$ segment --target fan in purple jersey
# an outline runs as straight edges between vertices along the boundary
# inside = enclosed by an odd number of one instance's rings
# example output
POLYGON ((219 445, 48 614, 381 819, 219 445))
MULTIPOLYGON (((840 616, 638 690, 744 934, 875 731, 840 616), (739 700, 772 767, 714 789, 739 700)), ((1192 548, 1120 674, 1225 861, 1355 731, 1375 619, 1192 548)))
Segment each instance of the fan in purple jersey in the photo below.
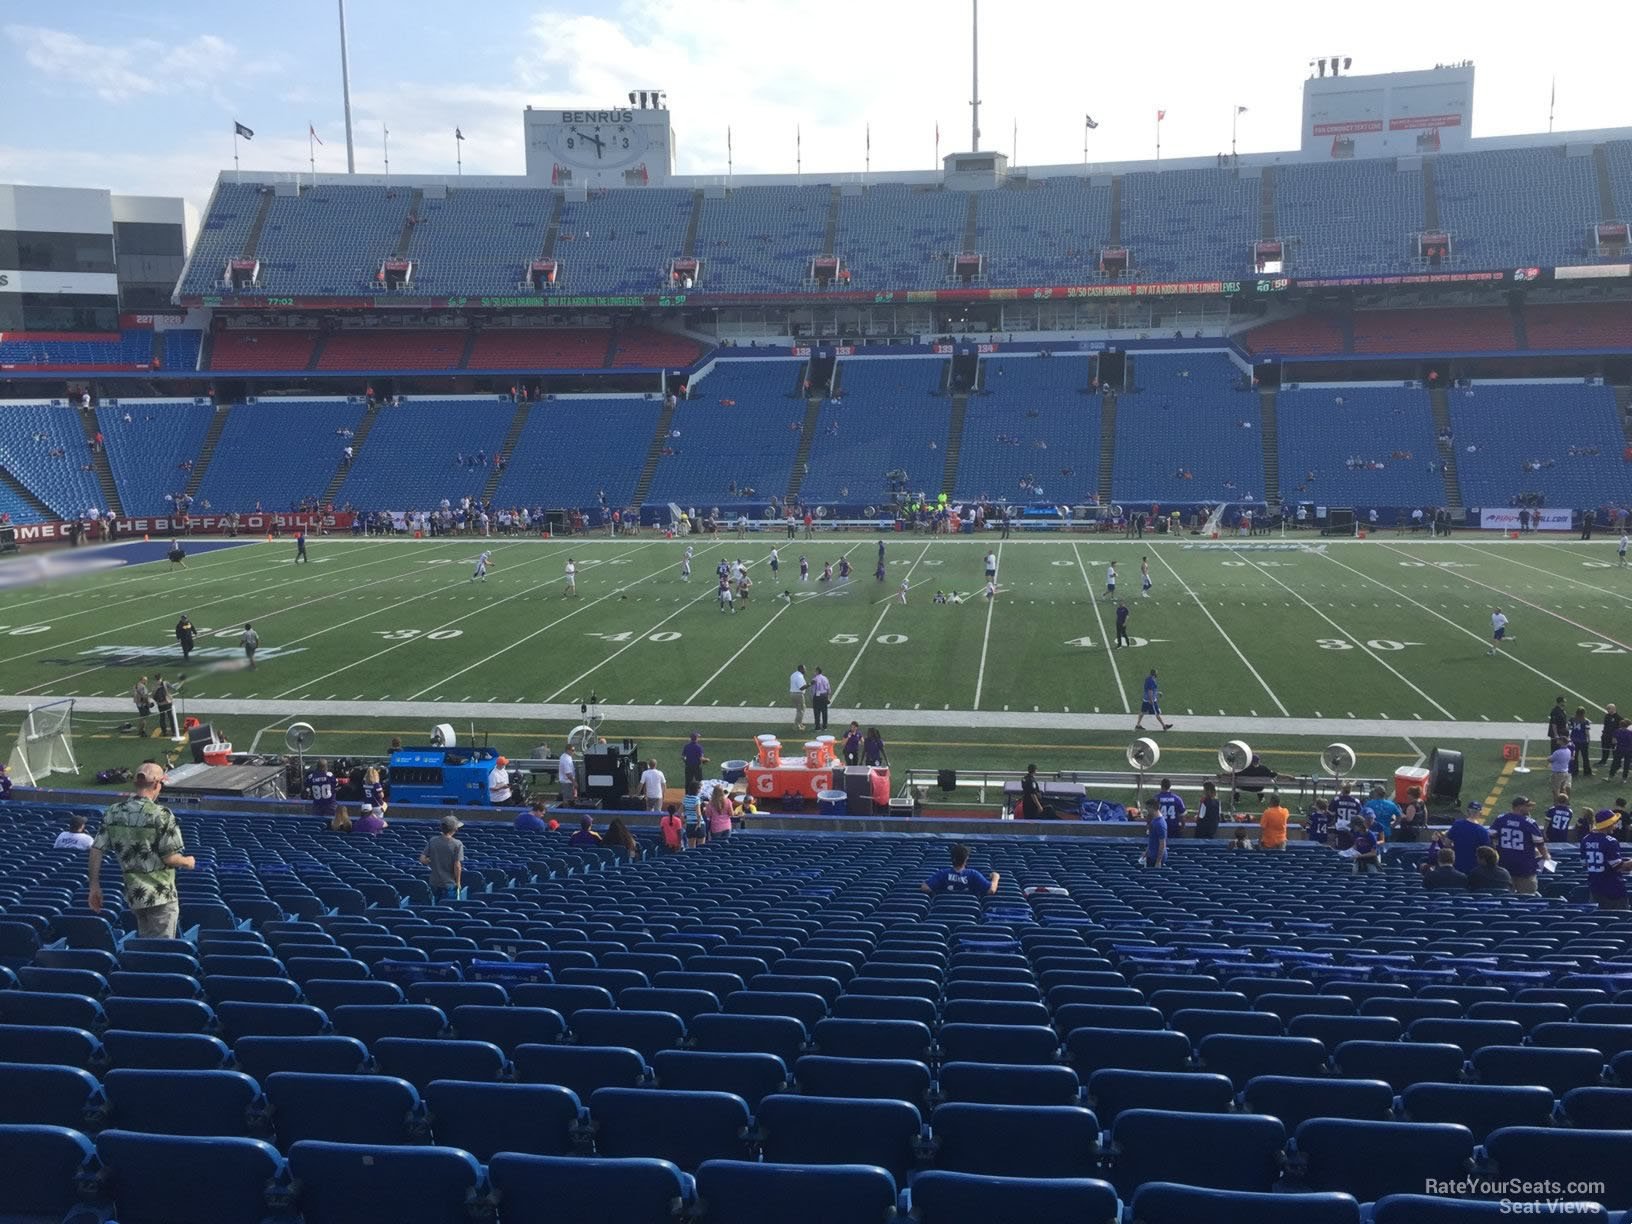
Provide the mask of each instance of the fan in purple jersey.
POLYGON ((1537 877, 1540 862, 1550 858, 1543 832, 1531 815, 1533 804, 1528 798, 1521 796, 1514 799, 1510 809, 1493 820, 1490 826, 1491 840, 1498 852, 1500 865, 1512 875, 1515 892, 1533 895, 1539 891, 1537 877))
POLYGON ((1629 909, 1629 903, 1625 872, 1632 869, 1632 858, 1623 858, 1613 831, 1618 823, 1618 816, 1613 810, 1605 809, 1598 812, 1592 830, 1584 835, 1580 844, 1581 858, 1587 874, 1589 894, 1601 909, 1629 909))

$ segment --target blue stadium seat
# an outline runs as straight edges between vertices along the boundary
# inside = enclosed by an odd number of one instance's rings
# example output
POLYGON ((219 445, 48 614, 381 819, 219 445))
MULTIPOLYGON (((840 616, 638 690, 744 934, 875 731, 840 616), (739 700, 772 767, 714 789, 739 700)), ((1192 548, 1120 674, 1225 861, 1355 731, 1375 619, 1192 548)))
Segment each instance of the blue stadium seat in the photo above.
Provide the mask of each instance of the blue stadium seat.
POLYGON ((84 1069, 102 1054, 102 1048, 97 1038, 90 1032, 79 1027, 61 1026, 0 1024, 0 1061, 17 1063, 63 1065, 84 1069))
POLYGON ((1201 1188, 1162 1181, 1144 1183, 1132 1197, 1131 1218, 1142 1224, 1192 1224, 1199 1220, 1212 1224, 1361 1224, 1361 1207, 1351 1195, 1339 1193, 1276 1194, 1201 1188))
POLYGON ((371 1045, 384 1038, 432 1039, 441 1036, 447 1027, 447 1016, 440 1009, 427 1004, 342 1004, 328 1014, 336 1032, 371 1045))
MULTIPOLYGON (((343 1005, 390 1005, 403 1003, 405 997, 401 988, 394 983, 374 980, 358 981, 323 979, 311 979, 301 988, 307 1001, 329 1013, 343 1005)), ((257 1001, 286 1001, 282 1000, 252 1000, 257 1001)))
MULTIPOLYGON (((17 970, 17 978, 22 991, 84 996, 99 1000, 111 992, 109 977, 93 970, 66 968, 50 968, 25 965, 17 970)), ((135 977, 141 975, 123 975, 127 977, 135 977)))
POLYGON ((566 1031, 566 1020, 560 1013, 544 1008, 474 1005, 462 1005, 455 1008, 451 1015, 453 1029, 460 1039, 486 1042, 497 1046, 508 1055, 522 1044, 547 1044, 561 1039, 566 1031))
POLYGON ((1326 1046, 1312 1037, 1281 1037, 1218 1033, 1202 1038, 1197 1051, 1201 1065, 1206 1069, 1227 1076, 1239 1089, 1260 1075, 1315 1076, 1323 1074, 1328 1060, 1326 1046))
POLYGON ((1242 1091, 1243 1102, 1250 1111, 1280 1117, 1288 1129, 1294 1131, 1305 1120, 1316 1117, 1329 1117, 1362 1120, 1386 1120, 1392 1116, 1394 1090, 1387 1082, 1371 1079, 1261 1075, 1249 1080, 1242 1091))
MULTIPOLYGON (((1543 1023, 1530 1032, 1530 1040, 1533 1045, 1545 1048, 1584 1048, 1600 1050, 1607 1064, 1623 1053, 1632 1052, 1632 1025, 1582 1023, 1578 1021, 1567 1023, 1543 1023)), ((1505 1043, 1491 1042, 1487 1044, 1518 1044, 1517 1037, 1505 1043)))
POLYGON ((635 1049, 649 1061, 658 1050, 676 1047, 684 1041, 687 1032, 685 1022, 672 1013, 641 1011, 609 1011, 586 1009, 576 1013, 571 1022, 574 1037, 584 1044, 618 1046, 635 1049))
POLYGON ((690 1028, 695 1049, 722 1052, 760 1052, 772 1054, 782 1059, 785 1065, 791 1065, 800 1055, 807 1043, 807 1035, 804 1025, 793 1017, 747 1015, 704 1014, 697 1016, 690 1028))
POLYGON ((973 1103, 1023 1105, 1074 1105, 1079 1103, 1081 1085, 1075 1072, 1066 1065, 1025 1065, 971 1062, 943 1062, 937 1082, 943 1100, 973 1103))
MULTIPOLYGON (((740 989, 724 996, 723 1010, 730 1014, 790 1016, 799 1020, 809 1029, 828 1016, 829 1008, 827 1000, 820 995, 812 993, 793 993, 740 989)), ((930 1016, 934 1015, 934 1004, 920 1000, 914 1000, 928 1009, 930 1016)), ((843 1003, 848 996, 842 996, 835 1004, 843 1003)))
POLYGON ((1454 1083, 1460 1080, 1465 1057, 1461 1048, 1455 1045, 1377 1041, 1348 1041, 1339 1045, 1333 1055, 1333 1064, 1341 1075, 1360 1078, 1383 1079, 1400 1092, 1412 1084, 1429 1082, 1454 1083))
POLYGON ((1368 1202, 1392 1193, 1411 1193, 1424 1187, 1429 1180, 1453 1181, 1467 1174, 1474 1154, 1474 1137, 1466 1127, 1453 1124, 1354 1120, 1316 1117, 1302 1123, 1295 1132, 1294 1144, 1301 1168, 1298 1180, 1310 1189, 1343 1191, 1368 1202))
POLYGON ((413 982, 404 989, 410 1003, 434 1006, 449 1014, 458 1006, 506 1007, 510 1001, 506 989, 497 983, 480 981, 461 981, 457 982, 413 982))
POLYGON ((107 1018, 102 1005, 94 998, 77 994, 22 990, 0 990, 0 1021, 9 1026, 36 1026, 69 1027, 93 1030, 106 1026, 107 1018))
POLYGON ((108 986, 113 994, 128 997, 160 999, 196 999, 202 995, 202 985, 198 978, 187 974, 154 973, 118 971, 108 975, 108 986))
POLYGON ((824 1055, 805 1055, 797 1060, 793 1072, 802 1092, 815 1096, 906 1101, 920 1108, 925 1106, 932 1084, 930 1069, 925 1063, 912 1060, 842 1058, 824 1055))
POLYGON ((232 1055, 238 1067, 263 1085, 274 1072, 293 1071, 317 1074, 348 1075, 360 1073, 368 1067, 369 1050, 355 1038, 337 1035, 310 1037, 245 1037, 234 1044, 232 1055))
POLYGON ((935 1161, 938 1168, 999 1176, 1053 1178, 1085 1178, 1098 1171, 1099 1124, 1093 1112, 1078 1106, 1034 1106, 978 1104, 954 1102, 937 1106, 929 1122, 936 1145, 935 1161))
POLYGON ((1546 1048, 1526 1046, 1484 1047, 1469 1059, 1471 1069, 1482 1083, 1509 1085, 1541 1085, 1560 1096, 1574 1088, 1600 1084, 1603 1079, 1603 1056, 1598 1050, 1546 1048))
POLYGON ((1088 1083, 1088 1100, 1096 1115, 1109 1126, 1121 1113, 1131 1109, 1158 1109, 1198 1113, 1230 1111, 1235 1089, 1228 1077, 1217 1074, 1182 1072, 1154 1072, 1109 1068, 1095 1072, 1088 1083))
POLYGON ((1387 1016, 1329 1016, 1305 1015, 1294 1018, 1286 1027, 1289 1036, 1309 1037, 1319 1040, 1331 1051, 1335 1052, 1338 1046, 1348 1041, 1397 1042, 1403 1036, 1404 1026, 1399 1021, 1387 1016))
POLYGON ((1022 1025, 1047 1027, 1050 1023, 1050 1012, 1040 1001, 1027 1002, 989 999, 956 999, 948 998, 942 1009, 942 1018, 944 1023, 984 1026, 1022 1025))
POLYGON ((601 1087, 635 1087, 649 1075, 646 1061, 638 1051, 625 1047, 565 1045, 522 1045, 512 1052, 514 1073, 517 1082, 561 1085, 570 1089, 582 1100, 587 1100, 601 1087))
POLYGON ((914 1021, 854 1020, 831 1018, 817 1023, 812 1035, 817 1048, 825 1055, 844 1058, 874 1058, 916 1061, 927 1061, 934 1037, 927 1026, 914 1021))
POLYGON ((434 1142, 467 1151, 485 1164, 498 1152, 519 1152, 547 1156, 571 1155, 584 1113, 578 1097, 568 1089, 552 1085, 503 1083, 476 1083, 437 1079, 428 1086, 424 1095, 434 1142))
MULTIPOLYGON (((1454 1019, 1424 1018, 1410 1022, 1407 1029, 1407 1041, 1414 1043, 1447 1043, 1459 1046, 1465 1058, 1481 1047, 1489 1045, 1519 1045, 1525 1040, 1525 1028, 1516 1021, 1496 1019, 1454 1019)), ((1572 1045, 1585 1045, 1591 1042, 1568 1042, 1572 1045)))
POLYGON ((1180 1033, 1090 1028, 1073 1029, 1066 1041, 1067 1060, 1082 1079, 1088 1079, 1095 1071, 1108 1067, 1142 1070, 1181 1071, 1191 1056, 1189 1039, 1180 1033))
MULTIPOLYGON (((243 976, 221 974, 207 975, 201 980, 205 999, 217 1009, 221 1003, 232 1001, 272 1003, 297 1003, 303 999, 301 986, 289 979, 279 977, 243 976)), ((315 1005, 328 1010, 337 1000, 319 1001, 319 996, 314 996, 309 990, 310 983, 305 997, 315 1005)))
POLYGON ((419 1095, 409 1082, 389 1075, 333 1075, 278 1071, 267 1078, 264 1086, 279 1144, 285 1150, 303 1139, 349 1143, 390 1144, 405 1142, 419 1125, 419 1095))
POLYGON ((1182 1184, 1222 1189, 1269 1191, 1279 1175, 1286 1134, 1280 1119, 1254 1114, 1218 1115, 1134 1108, 1120 1114, 1110 1132, 1115 1154, 1111 1180, 1125 1198, 1146 1182, 1178 1179, 1182 1184), (1175 1153, 1183 1153, 1183 1161, 1175 1160, 1175 1153))
MULTIPOLYGON (((109 1029, 101 1035, 102 1051, 110 1068, 170 1070, 213 1070, 227 1066, 233 1055, 221 1039, 205 1034, 172 1034, 109 1029)), ((252 1078, 261 1078, 251 1071, 252 1078)))
POLYGON ((135 1221, 164 1221, 168 1224, 259 1224, 274 1211, 274 1200, 282 1194, 283 1160, 271 1145, 252 1138, 177 1136, 108 1129, 97 1137, 95 1151, 103 1167, 102 1184, 119 1218, 135 1221))
POLYGON ((745 1158, 748 1152, 749 1107, 742 1098, 729 1093, 643 1089, 605 1088, 595 1091, 589 1100, 597 1153, 610 1157, 653 1156, 670 1161, 683 1170, 693 1171, 706 1160, 745 1158))
POLYGON ((102 1083, 110 1111, 104 1124, 110 1128, 136 1132, 196 1136, 257 1137, 261 1107, 261 1088, 249 1076, 230 1070, 188 1070, 120 1068, 107 1071, 102 1083))
POLYGON ((710 1219, 725 1224, 751 1224, 770 1219, 797 1224, 824 1224, 828 1221, 886 1221, 892 1217, 896 1198, 896 1182, 884 1169, 874 1166, 758 1163, 739 1160, 710 1160, 696 1171, 697 1194, 710 1219))
POLYGON ((0 1124, 0 1218, 25 1224, 63 1220, 79 1200, 80 1179, 95 1165, 95 1154, 90 1140, 77 1129, 46 1125, 0 1124))
MULTIPOLYGON (((904 1020, 923 1024, 931 1027, 938 1023, 938 1006, 932 999, 910 996, 844 994, 834 1002, 832 1012, 834 1018, 858 1020, 904 1020)), ((818 1014, 815 1021, 808 1022, 812 1027, 824 1017, 818 1014)))
POLYGON ((785 1062, 775 1055, 759 1052, 724 1052, 689 1050, 662 1050, 655 1055, 651 1064, 659 1088, 668 1089, 727 1092, 742 1097, 753 1111, 765 1096, 787 1090, 790 1077, 785 1062))
POLYGON ((916 1161, 916 1146, 921 1128, 921 1115, 916 1107, 901 1100, 868 1100, 810 1096, 773 1095, 762 1101, 757 1116, 763 1154, 768 1161, 826 1164, 873 1164, 888 1170, 898 1183, 904 1182, 916 1161))
POLYGON ((944 1059, 955 1061, 1032 1065, 1052 1062, 1058 1057, 1059 1039, 1054 1029, 1043 1025, 995 1024, 943 1024, 938 1035, 944 1059))
POLYGON ((1550 1124, 1555 1106, 1554 1094, 1546 1088, 1454 1083, 1417 1083, 1406 1088, 1401 1094, 1402 1115, 1407 1121, 1453 1123, 1467 1127, 1479 1144, 1493 1131, 1508 1126, 1544 1126, 1550 1124))
POLYGON ((1592 1129, 1632 1129, 1632 1087, 1580 1087, 1565 1093, 1561 1102, 1562 1114, 1575 1126, 1592 1129))
POLYGON ((197 1000, 136 998, 113 996, 103 1001, 109 1027, 130 1031, 170 1034, 210 1032, 215 1022, 214 1012, 206 1003, 197 1000))
POLYGON ((406 1080, 422 1093, 434 1079, 457 1079, 478 1082, 493 1082, 501 1078, 507 1067, 505 1052, 491 1042, 470 1040, 426 1039, 387 1037, 374 1042, 370 1048, 379 1070, 386 1075, 396 1075, 406 1080))
POLYGON ((1558 1182, 1603 1185, 1602 1191, 1593 1193, 1592 1199, 1617 1212, 1632 1208, 1632 1131, 1587 1129, 1508 1127, 1488 1135, 1484 1148, 1499 1177, 1538 1183, 1558 1182))
POLYGON ((1119 1218, 1119 1201, 1112 1185, 1100 1179, 1003 1177, 928 1169, 914 1177, 910 1193, 911 1217, 923 1224, 982 1224, 994 1220, 1024 1220, 1034 1224, 1099 1224, 1119 1218))
POLYGON ((668 1161, 650 1158, 615 1159, 604 1157, 545 1157, 504 1152, 494 1155, 487 1168, 499 1201, 499 1217, 503 1224, 532 1224, 544 1218, 560 1224, 603 1224, 611 1219, 623 1224, 671 1224, 691 1202, 694 1192, 693 1180, 668 1161))
POLYGON ((551 983, 510 987, 511 1002, 516 1006, 547 1008, 561 1013, 570 1025, 579 1010, 612 1010, 616 1005, 610 991, 598 986, 551 983))
POLYGON ((95 1078, 79 1067, 7 1062, 0 1064, 0 1124, 60 1127, 76 1130, 90 1130, 100 1103, 101 1094, 95 1078))
POLYGON ((302 1004, 228 1001, 215 1009, 222 1034, 229 1042, 245 1036, 318 1036, 328 1031, 328 1018, 324 1012, 313 1006, 302 1004))
POLYGON ((1064 1038, 1077 1029, 1085 1027, 1106 1029, 1158 1031, 1166 1027, 1166 1019, 1158 1009, 1146 1006, 1126 1006, 1070 1003, 1056 1008, 1054 1014, 1054 1027, 1064 1038))
POLYGON ((305 1141, 295 1144, 289 1155, 289 1169, 298 1187, 298 1205, 306 1224, 352 1224, 360 1218, 388 1219, 405 1224, 434 1224, 463 1217, 476 1204, 483 1185, 482 1169, 470 1154, 454 1149, 430 1146, 386 1146, 305 1141))

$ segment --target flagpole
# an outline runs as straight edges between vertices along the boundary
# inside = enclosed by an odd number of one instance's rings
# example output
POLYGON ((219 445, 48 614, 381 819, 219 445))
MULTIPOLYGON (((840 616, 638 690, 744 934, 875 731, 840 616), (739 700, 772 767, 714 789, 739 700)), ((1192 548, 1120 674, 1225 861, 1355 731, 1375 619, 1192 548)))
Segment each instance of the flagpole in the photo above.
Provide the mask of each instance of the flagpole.
POLYGON ((1084 132, 1083 139, 1083 163, 1086 169, 1088 165, 1089 121, 1090 117, 1085 114, 1084 132))
POLYGON ((1241 108, 1237 104, 1232 111, 1232 128, 1231 155, 1232 161, 1236 158, 1237 152, 1237 137, 1238 119, 1241 108))
POLYGON ((235 183, 240 181, 240 173, 239 150, 237 125, 235 121, 233 135, 233 157, 235 172, 235 183))
POLYGON ((1554 131, 1554 117, 1556 101, 1556 73, 1552 79, 1549 102, 1548 123, 1548 129, 1549 135, 1554 131))
POLYGON ((733 176, 733 152, 732 131, 730 125, 728 125, 727 134, 728 168, 727 180, 729 185, 733 176))
POLYGON ((870 174, 870 122, 867 122, 865 130, 864 177, 870 174))
POLYGON ((384 170, 386 179, 389 180, 389 133, 388 126, 382 122, 384 157, 384 170))
POLYGON ((456 177, 462 177, 462 142, 458 136, 460 129, 456 129, 456 177))
POLYGON ((1160 161, 1161 143, 1161 130, 1162 112, 1158 110, 1156 122, 1156 161, 1160 161))
POLYGON ((1017 146, 1017 118, 1013 120, 1011 136, 1011 165, 1018 165, 1017 146))
POLYGON ((802 176, 802 131, 801 126, 796 124, 796 178, 802 176))
POLYGON ((309 145, 309 163, 315 185, 315 131, 309 122, 308 147, 309 145))

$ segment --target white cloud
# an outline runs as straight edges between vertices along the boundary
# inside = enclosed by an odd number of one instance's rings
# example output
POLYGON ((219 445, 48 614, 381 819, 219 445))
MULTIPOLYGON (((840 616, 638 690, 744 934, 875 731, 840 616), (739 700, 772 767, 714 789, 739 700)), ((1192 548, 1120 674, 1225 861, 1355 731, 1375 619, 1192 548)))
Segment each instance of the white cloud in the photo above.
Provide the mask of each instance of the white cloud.
POLYGON ((70 32, 38 26, 11 24, 4 27, 4 35, 21 51, 26 62, 41 75, 71 84, 78 89, 87 89, 106 102, 124 102, 141 97, 185 93, 211 84, 241 68, 237 47, 216 35, 202 34, 180 42, 168 43, 145 38, 116 43, 98 44, 70 32))

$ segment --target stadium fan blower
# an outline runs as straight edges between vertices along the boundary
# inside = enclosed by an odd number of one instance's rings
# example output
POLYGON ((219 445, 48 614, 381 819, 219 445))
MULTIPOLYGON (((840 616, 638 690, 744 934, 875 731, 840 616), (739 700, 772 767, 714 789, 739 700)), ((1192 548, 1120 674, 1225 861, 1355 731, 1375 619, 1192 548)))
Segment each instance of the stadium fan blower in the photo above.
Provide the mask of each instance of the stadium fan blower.
POLYGON ((1146 774, 1155 768, 1160 758, 1160 748, 1156 741, 1148 737, 1142 737, 1133 741, 1126 750, 1126 758, 1136 775, 1136 807, 1142 803, 1142 793, 1146 774))
POLYGON ((1357 762, 1357 757, 1352 747, 1340 742, 1335 742, 1326 746, 1321 752, 1321 765, 1325 772, 1332 777, 1337 784, 1341 785, 1343 778, 1353 772, 1357 762))

